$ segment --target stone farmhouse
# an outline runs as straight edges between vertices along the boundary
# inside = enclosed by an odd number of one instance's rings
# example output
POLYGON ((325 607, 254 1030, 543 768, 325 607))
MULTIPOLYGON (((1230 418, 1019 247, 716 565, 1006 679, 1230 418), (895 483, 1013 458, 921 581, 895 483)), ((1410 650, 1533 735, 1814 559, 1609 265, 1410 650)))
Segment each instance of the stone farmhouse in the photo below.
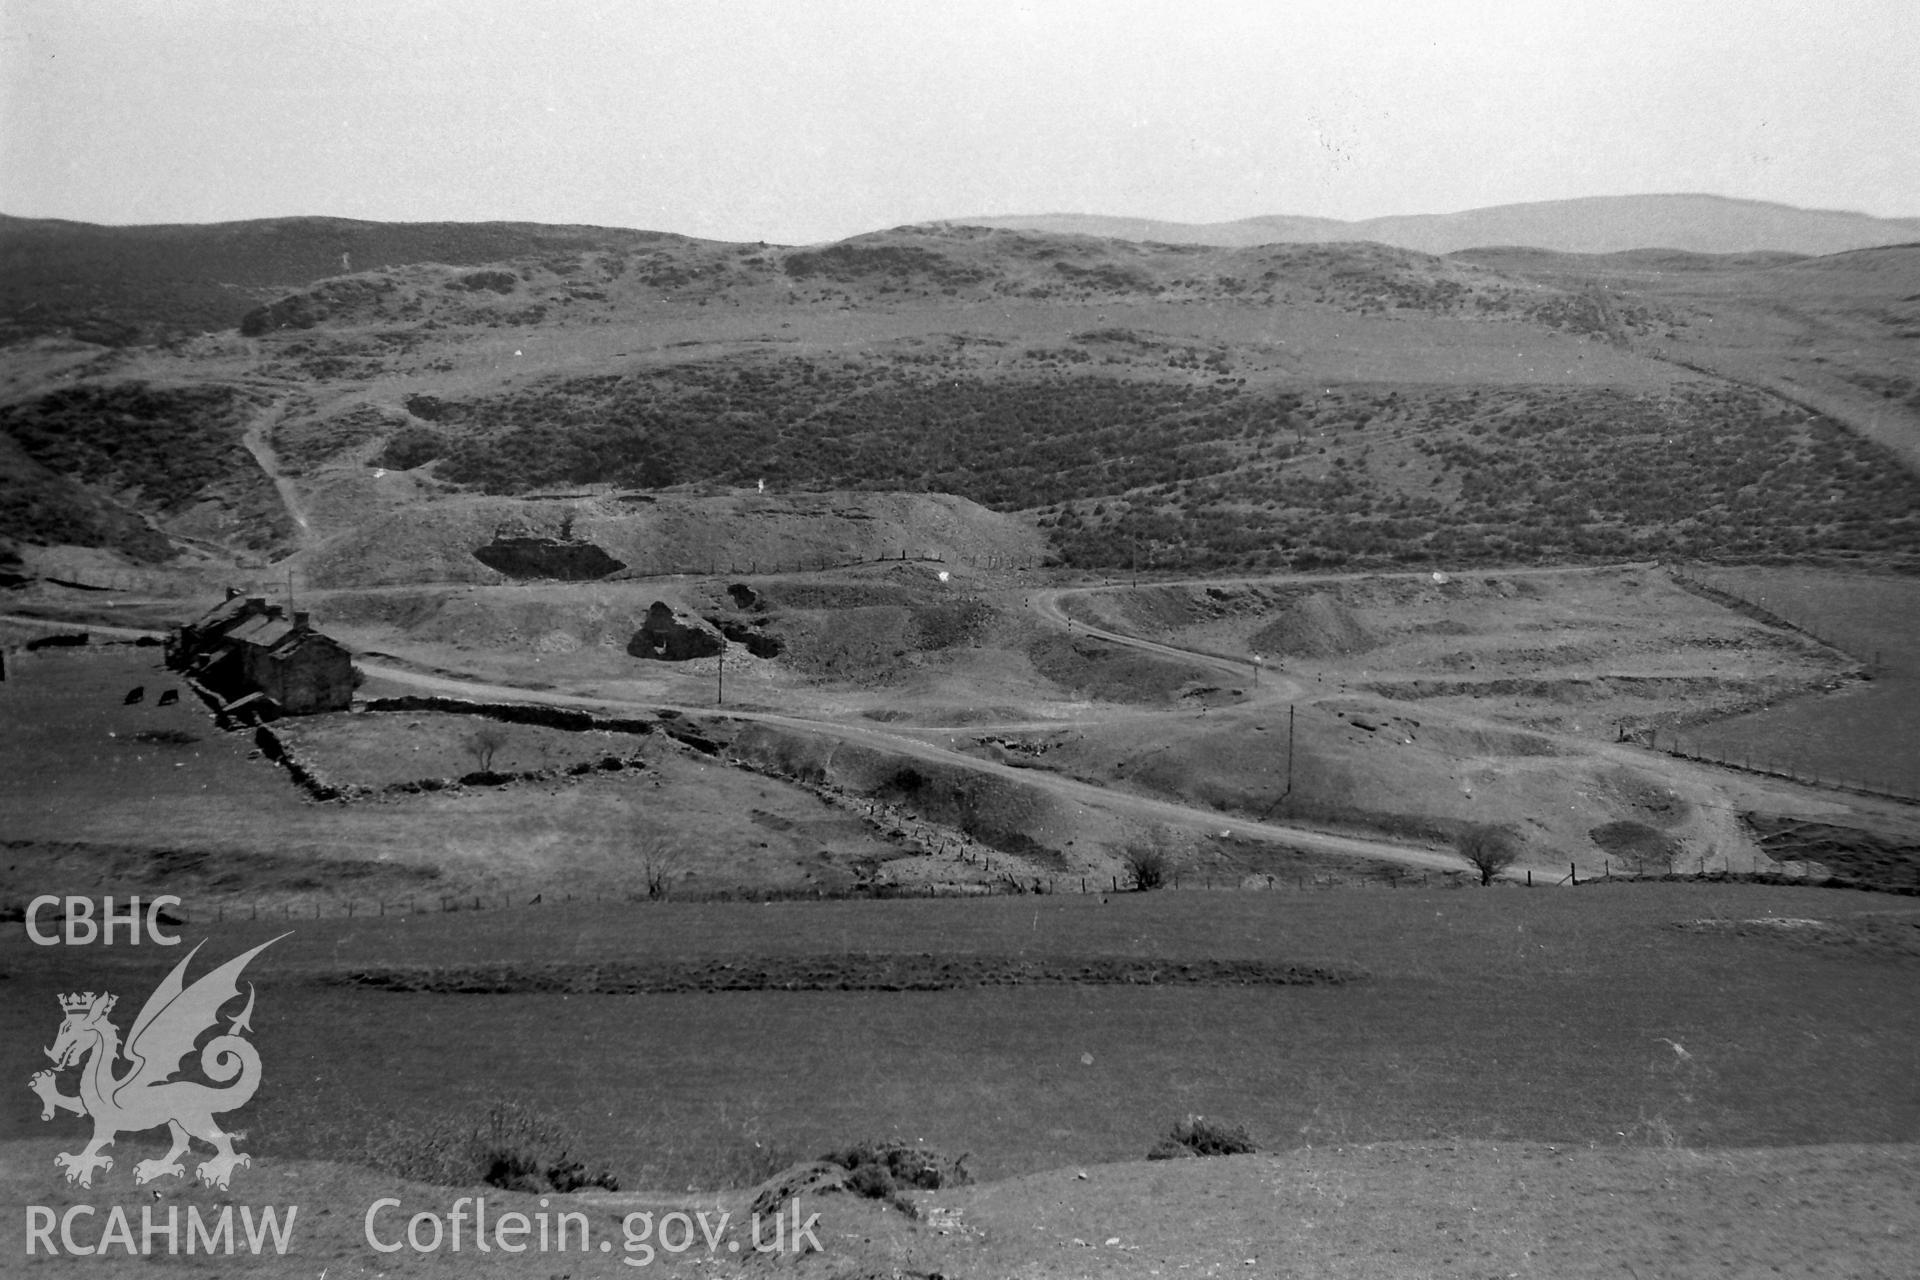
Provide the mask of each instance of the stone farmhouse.
POLYGON ((312 627, 308 612, 288 612, 260 597, 248 597, 230 588, 224 601, 198 619, 174 629, 166 639, 166 664, 189 676, 226 701, 223 711, 250 710, 263 717, 309 714, 348 709, 355 683, 350 650, 312 627))

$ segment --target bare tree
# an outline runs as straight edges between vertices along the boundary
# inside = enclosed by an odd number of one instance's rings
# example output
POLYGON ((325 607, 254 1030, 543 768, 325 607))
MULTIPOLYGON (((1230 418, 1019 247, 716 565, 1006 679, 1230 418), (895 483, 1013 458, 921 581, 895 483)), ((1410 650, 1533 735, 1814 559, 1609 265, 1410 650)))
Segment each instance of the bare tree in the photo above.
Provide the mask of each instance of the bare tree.
POLYGON ((474 756, 478 769, 483 772, 491 772, 493 760, 499 748, 507 743, 509 735, 505 726, 495 723, 484 725, 466 738, 463 743, 466 750, 474 756))
POLYGON ((1455 852, 1479 873, 1482 886, 1489 885, 1494 877, 1512 866, 1520 857, 1523 846, 1518 836, 1507 827, 1493 824, 1472 824, 1459 829, 1454 838, 1455 852))
POLYGON ((647 895, 650 899, 659 900, 668 897, 672 878, 685 866, 688 859, 685 847, 667 837, 655 834, 644 837, 637 843, 647 895))

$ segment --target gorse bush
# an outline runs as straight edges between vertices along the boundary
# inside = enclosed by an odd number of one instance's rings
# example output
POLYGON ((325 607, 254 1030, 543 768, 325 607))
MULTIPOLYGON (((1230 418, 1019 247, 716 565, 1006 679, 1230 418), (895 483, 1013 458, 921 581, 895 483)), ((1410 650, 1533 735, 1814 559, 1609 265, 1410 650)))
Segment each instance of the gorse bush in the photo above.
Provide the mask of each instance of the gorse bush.
POLYGON ((1129 886, 1136 891, 1148 891, 1163 887, 1170 881, 1172 872, 1171 861, 1163 850, 1152 846, 1139 846, 1128 849, 1124 856, 1129 886))
POLYGON ((1244 1127, 1209 1120, 1201 1115, 1190 1115, 1174 1126, 1167 1137, 1148 1152, 1148 1159, 1158 1159, 1217 1156, 1255 1153, 1258 1149, 1244 1127))
POLYGON ((258 470, 242 442, 244 404, 230 387, 165 388, 134 382, 74 386, 51 392, 34 400, 0 408, 0 426, 31 458, 52 470, 107 489, 139 488, 162 511, 184 510, 207 486, 258 470))
POLYGON ((999 510, 1035 510, 1064 564, 1192 570, 1406 563, 1875 552, 1920 556, 1920 483, 1883 446, 1747 388, 1687 387, 1654 397, 1611 388, 1341 389, 1312 397, 1210 377, 1160 382, 1033 364, 988 378, 964 365, 923 368, 909 359, 865 362, 746 357, 674 366, 631 377, 554 378, 495 397, 441 404, 441 420, 458 427, 440 472, 453 482, 504 494, 560 483, 749 485, 770 474, 788 488, 949 491, 999 510))
POLYGON ((838 1165, 858 1178, 864 1170, 876 1171, 866 1179, 869 1185, 878 1185, 882 1175, 888 1187, 901 1186, 930 1190, 970 1184, 973 1178, 966 1166, 968 1155, 951 1158, 936 1150, 894 1142, 870 1140, 826 1153, 821 1158, 824 1162, 838 1165))
POLYGON ((448 439, 440 433, 425 427, 407 426, 391 437, 382 452, 375 460, 375 465, 392 470, 410 470, 445 455, 449 447, 448 439))
POLYGON ((382 1171, 414 1181, 447 1186, 489 1185, 517 1191, 567 1193, 587 1186, 618 1190, 618 1181, 610 1171, 591 1172, 570 1154, 576 1143, 560 1122, 515 1100, 503 1099, 486 1104, 477 1114, 446 1114, 424 1120, 411 1118, 390 1120, 367 1138, 362 1156, 365 1162, 382 1171))
POLYGON ((952 1159, 935 1150, 900 1143, 870 1140, 824 1154, 821 1161, 847 1171, 845 1187, 856 1194, 888 1203, 911 1217, 919 1217, 919 1206, 903 1192, 909 1189, 932 1190, 969 1184, 973 1178, 966 1166, 967 1154, 952 1159))

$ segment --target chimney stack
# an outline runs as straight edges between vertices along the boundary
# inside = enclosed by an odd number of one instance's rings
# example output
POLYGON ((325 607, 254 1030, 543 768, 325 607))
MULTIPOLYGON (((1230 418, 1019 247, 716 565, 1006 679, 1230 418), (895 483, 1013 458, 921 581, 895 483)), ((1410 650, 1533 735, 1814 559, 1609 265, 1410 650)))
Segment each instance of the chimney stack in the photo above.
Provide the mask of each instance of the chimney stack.
POLYGON ((300 610, 292 613, 292 629, 296 632, 305 632, 310 630, 310 615, 308 611, 300 610))

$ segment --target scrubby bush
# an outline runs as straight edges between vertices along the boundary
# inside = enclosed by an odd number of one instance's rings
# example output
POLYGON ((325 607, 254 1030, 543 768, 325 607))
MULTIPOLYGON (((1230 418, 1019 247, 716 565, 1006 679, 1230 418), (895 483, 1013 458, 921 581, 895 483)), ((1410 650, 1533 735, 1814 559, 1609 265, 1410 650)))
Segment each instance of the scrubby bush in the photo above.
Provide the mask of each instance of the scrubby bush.
POLYGON ((9 436, 28 456, 50 470, 108 491, 138 488, 150 505, 168 513, 182 510, 201 498, 209 487, 258 474, 258 467, 242 443, 244 398, 227 386, 165 387, 132 380, 124 383, 73 386, 0 408, 0 432, 9 436))
POLYGON ((1149 1151, 1148 1159, 1160 1159, 1249 1154, 1256 1153, 1257 1147, 1244 1127, 1209 1120, 1201 1115, 1190 1115, 1174 1126, 1166 1138, 1149 1151))
POLYGON ((478 1114, 443 1115, 423 1121, 413 1118, 392 1121, 366 1140, 363 1159, 382 1171, 414 1181, 447 1186, 489 1185, 517 1191, 567 1193, 587 1186, 618 1190, 618 1179, 608 1170, 592 1173, 570 1154, 576 1143, 562 1123, 516 1100, 499 1099, 485 1105, 478 1114))
POLYGON ((476 292, 486 290, 501 294, 511 294, 519 285, 519 277, 512 272, 500 270, 482 270, 465 274, 453 282, 455 287, 476 292))
POLYGON ((440 433, 428 428, 410 426, 395 433, 375 461, 375 465, 391 470, 410 470, 445 455, 450 447, 447 438, 440 433))
POLYGON ((881 1164, 863 1164, 851 1170, 847 1182, 848 1189, 866 1198, 895 1202, 898 1198, 898 1188, 888 1169, 881 1164))
POLYGON ((1670 874, 1684 847, 1677 839, 1643 823, 1621 820, 1591 828, 1589 835, 1596 845, 1640 874, 1670 874))
POLYGON ((970 1184, 972 1177, 966 1166, 968 1154, 950 1158, 936 1150, 894 1142, 870 1140, 826 1153, 820 1159, 846 1169, 857 1179, 864 1170, 875 1170, 879 1176, 869 1175, 867 1182, 879 1186, 879 1177, 883 1175, 889 1188, 900 1186, 931 1190, 970 1184))
POLYGON ((870 1140, 830 1152, 821 1157, 822 1163, 846 1170, 845 1188, 856 1194, 888 1203, 911 1217, 918 1217, 919 1207, 903 1192, 907 1189, 933 1190, 969 1184, 973 1179, 966 1166, 967 1154, 952 1159, 935 1150, 898 1143, 870 1140))
POLYGON ((1163 850, 1156 846, 1143 846, 1129 847, 1124 856, 1130 887, 1137 891, 1149 891, 1163 887, 1170 881, 1172 872, 1171 860, 1163 850))
POLYGON ((856 1194, 885 1202, 911 1217, 919 1217, 919 1206, 904 1192, 908 1189, 932 1190, 968 1184, 972 1179, 965 1165, 966 1154, 952 1160, 938 1152, 897 1143, 870 1141, 825 1154, 821 1160, 847 1170, 846 1188, 856 1194))

